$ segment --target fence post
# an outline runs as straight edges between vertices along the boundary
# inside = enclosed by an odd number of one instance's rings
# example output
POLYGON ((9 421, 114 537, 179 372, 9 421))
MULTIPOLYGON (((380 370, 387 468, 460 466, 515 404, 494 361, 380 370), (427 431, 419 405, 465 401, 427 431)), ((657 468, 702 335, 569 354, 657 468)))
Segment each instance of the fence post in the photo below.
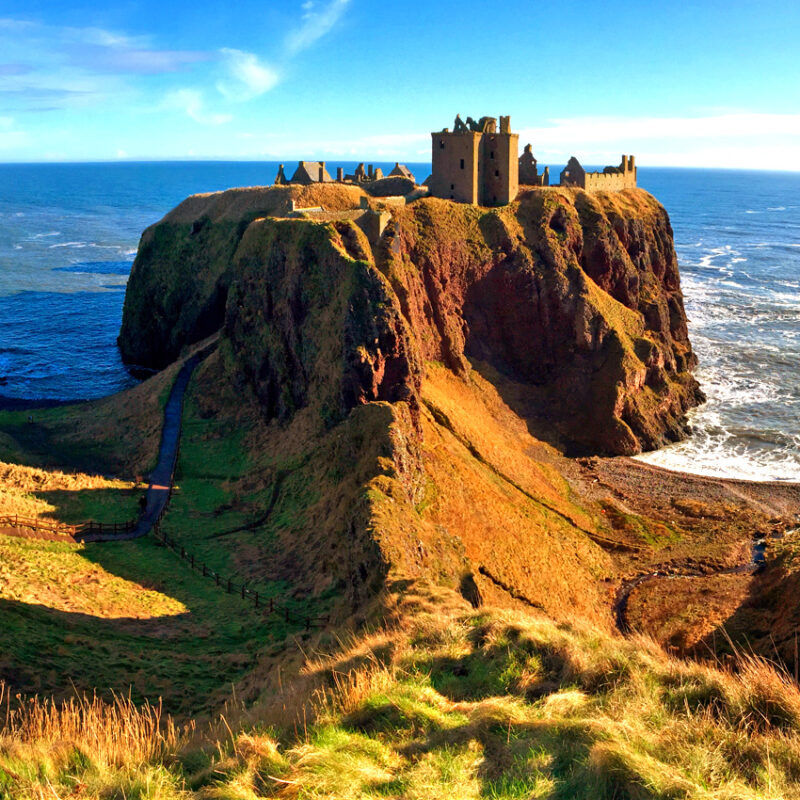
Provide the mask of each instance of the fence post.
POLYGON ((181 547, 181 558, 185 558, 186 556, 185 549, 182 545, 181 547))
POLYGON ((289 623, 289 611, 288 607, 284 609, 285 622, 289 623))
POLYGON ((246 588, 244 582, 241 587, 241 596, 243 600, 245 597, 246 588))
POLYGON ((215 573, 215 582, 218 587, 220 584, 220 577, 218 573, 215 573))
POLYGON ((195 565, 195 559, 193 553, 190 557, 191 563, 191 568, 194 569, 195 565))
POLYGON ((310 618, 306 617, 305 622, 305 629, 307 632, 310 628, 310 618))
POLYGON ((202 571, 203 577, 206 577, 207 575, 207 569, 205 563, 203 563, 202 567, 202 571))
POLYGON ((232 585, 230 577, 227 581, 227 593, 231 593, 232 589, 232 585))
POLYGON ((259 595, 257 591, 255 594, 255 607, 258 608, 259 606, 259 595))
POLYGON ((269 611, 270 615, 273 612, 274 608, 274 598, 270 597, 269 602, 269 611))

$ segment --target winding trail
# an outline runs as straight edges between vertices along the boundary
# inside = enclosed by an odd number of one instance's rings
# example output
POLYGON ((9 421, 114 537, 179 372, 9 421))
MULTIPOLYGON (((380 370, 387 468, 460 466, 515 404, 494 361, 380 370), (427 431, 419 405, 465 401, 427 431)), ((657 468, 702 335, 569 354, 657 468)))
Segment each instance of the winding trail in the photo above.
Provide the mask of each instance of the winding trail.
POLYGON ((742 564, 711 570, 704 569, 700 566, 683 566, 670 562, 660 565, 623 582, 615 595, 613 610, 616 626, 621 633, 627 634, 632 631, 627 619, 627 610, 629 598, 635 589, 645 583, 658 579, 685 578, 706 578, 721 575, 756 573, 762 568, 765 563, 766 539, 760 538, 752 541, 750 559, 742 564))
POLYGON ((92 533, 77 536, 75 541, 86 542, 119 541, 139 538, 149 533, 160 518, 165 509, 171 494, 178 455, 181 431, 184 396, 193 371, 206 355, 196 353, 183 364, 173 385, 164 412, 164 420, 157 464, 154 470, 149 476, 149 484, 146 496, 146 505, 135 527, 131 531, 120 534, 92 533))
POLYGON ((189 357, 182 366, 171 389, 164 411, 164 418, 157 464, 148 479, 149 483, 146 496, 146 504, 137 522, 126 530, 117 532, 109 530, 79 532, 73 535, 58 534, 48 530, 37 530, 30 527, 1 527, 0 533, 24 538, 62 541, 69 540, 80 543, 122 541, 140 538, 148 534, 160 519, 170 498, 178 455, 181 431, 184 396, 194 369, 212 351, 208 348, 189 357))

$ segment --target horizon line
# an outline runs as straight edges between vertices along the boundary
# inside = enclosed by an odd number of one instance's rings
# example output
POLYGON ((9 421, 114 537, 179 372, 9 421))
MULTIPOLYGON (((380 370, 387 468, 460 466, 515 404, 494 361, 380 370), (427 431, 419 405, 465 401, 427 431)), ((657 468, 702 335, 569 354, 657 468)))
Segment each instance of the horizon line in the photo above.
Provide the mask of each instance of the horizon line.
MULTIPOLYGON (((306 158, 301 159, 291 158, 262 159, 249 157, 211 157, 202 157, 135 158, 48 160, 26 160, 0 161, 0 167, 11 166, 42 166, 150 164, 176 164, 180 163, 191 164, 207 163, 228 164, 240 163, 245 164, 272 164, 291 163, 295 161, 322 161, 326 163, 368 163, 379 164, 398 163, 420 165, 430 165, 431 161, 417 161, 392 159, 384 160, 377 158, 357 160, 353 159, 324 158, 320 159, 306 158)), ((738 172, 746 173, 750 172, 788 174, 800 174, 800 167, 779 169, 768 167, 701 166, 676 164, 664 165, 649 165, 636 162, 637 170, 643 167, 646 170, 670 169, 738 172)), ((584 166, 594 168, 602 165, 587 162, 584 166)), ((538 164, 551 165, 540 159, 538 164)))

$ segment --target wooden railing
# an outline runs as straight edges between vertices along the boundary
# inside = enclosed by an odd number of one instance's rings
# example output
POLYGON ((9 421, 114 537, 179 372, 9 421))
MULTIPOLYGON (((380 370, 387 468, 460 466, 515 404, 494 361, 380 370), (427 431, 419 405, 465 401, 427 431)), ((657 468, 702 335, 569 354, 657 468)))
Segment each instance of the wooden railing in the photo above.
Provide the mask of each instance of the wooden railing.
POLYGON ((264 593, 249 588, 244 582, 238 583, 229 577, 225 577, 211 568, 171 537, 160 530, 160 524, 153 527, 153 535, 163 546, 167 547, 188 563, 191 569, 214 581, 216 585, 228 593, 239 595, 241 599, 251 601, 255 608, 264 610, 267 616, 275 614, 286 622, 294 622, 303 625, 306 630, 325 627, 329 621, 328 616, 317 617, 309 616, 295 611, 271 597, 266 597, 264 593))
POLYGON ((90 521, 72 525, 50 520, 32 518, 16 515, 0 515, 0 527, 21 528, 29 528, 33 530, 76 538, 89 534, 123 534, 131 531, 137 526, 137 520, 123 522, 105 523, 90 521))

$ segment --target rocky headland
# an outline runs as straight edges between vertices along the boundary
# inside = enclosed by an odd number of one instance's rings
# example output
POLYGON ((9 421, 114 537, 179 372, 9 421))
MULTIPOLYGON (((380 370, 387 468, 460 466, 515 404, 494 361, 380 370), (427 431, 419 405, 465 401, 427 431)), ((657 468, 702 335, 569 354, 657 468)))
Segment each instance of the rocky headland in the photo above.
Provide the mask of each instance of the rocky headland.
MULTIPOLYGON (((750 492, 697 478, 678 488, 673 474, 599 456, 631 455, 681 439, 687 432, 685 413, 704 399, 696 380, 669 217, 657 200, 640 188, 605 194, 560 187, 528 190, 506 208, 486 209, 423 196, 406 203, 385 202, 354 186, 331 185, 239 189, 190 197, 144 233, 127 290, 120 344, 125 361, 156 369, 170 363, 189 345, 220 329, 220 347, 201 369, 201 413, 257 420, 245 445, 258 467, 239 489, 248 498, 259 485, 271 498, 268 513, 287 519, 275 541, 254 544, 253 568, 305 591, 336 596, 339 619, 363 612, 388 584, 424 576, 458 588, 470 602, 523 603, 559 618, 583 617, 611 627, 613 598, 621 582, 668 562, 677 575, 689 564, 702 578, 745 559, 754 537, 788 529, 799 500, 790 490, 750 492)), ((669 640, 695 647, 710 630, 692 621, 694 633, 669 640)), ((736 612, 726 588, 715 624, 736 612)), ((643 626, 656 630, 674 608, 643 626)), ((644 620, 634 593, 628 606, 644 620)))

